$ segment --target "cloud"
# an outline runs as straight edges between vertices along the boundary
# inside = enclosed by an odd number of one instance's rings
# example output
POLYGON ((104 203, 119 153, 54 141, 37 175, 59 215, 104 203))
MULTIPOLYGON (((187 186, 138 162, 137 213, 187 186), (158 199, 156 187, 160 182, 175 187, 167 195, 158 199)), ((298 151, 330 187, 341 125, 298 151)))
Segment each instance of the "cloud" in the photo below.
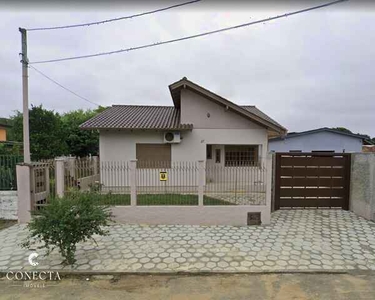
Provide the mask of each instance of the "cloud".
MULTIPOLYGON (((373 122, 375 107, 373 66, 375 62, 375 50, 372 46, 375 36, 372 26, 375 10, 361 10, 351 11, 347 3, 262 24, 196 39, 137 51, 94 58, 39 65, 35 66, 57 81, 92 101, 103 105, 124 104, 172 105, 168 85, 186 76, 191 80, 239 104, 254 104, 286 127, 291 131, 300 131, 325 126, 331 127, 344 126, 355 132, 365 133, 375 136, 373 122)), ((259 3, 254 9, 251 3, 240 8, 201 2, 191 6, 135 19, 78 29, 36 32, 28 32, 29 58, 33 61, 121 49, 188 35, 268 17, 313 5, 317 3, 288 2, 284 5, 262 7, 259 3)), ((113 8, 86 11, 67 9, 52 10, 38 8, 31 11, 23 11, 19 8, 2 12, 0 30, 3 42, 0 51, 0 67, 1 116, 8 116, 14 110, 22 108, 21 67, 19 62, 20 38, 18 27, 51 26, 112 18, 165 6, 164 2, 138 6, 134 3, 128 8, 123 3, 117 10, 113 8)), ((30 69, 30 103, 42 105, 60 112, 81 108, 93 108, 93 105, 73 96, 30 69)))

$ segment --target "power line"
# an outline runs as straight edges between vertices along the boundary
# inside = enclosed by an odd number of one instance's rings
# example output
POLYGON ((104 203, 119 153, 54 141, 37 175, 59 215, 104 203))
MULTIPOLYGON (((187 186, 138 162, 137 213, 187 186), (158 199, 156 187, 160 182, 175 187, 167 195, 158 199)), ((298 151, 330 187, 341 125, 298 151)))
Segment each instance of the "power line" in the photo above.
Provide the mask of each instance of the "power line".
POLYGON ((186 2, 179 4, 174 5, 146 12, 136 14, 128 16, 110 19, 101 21, 86 23, 75 24, 63 26, 49 27, 45 27, 35 28, 25 29, 28 31, 34 31, 49 30, 64 29, 80 27, 87 26, 104 24, 107 23, 117 21, 134 18, 146 15, 164 11, 175 8, 191 4, 202 1, 200 0, 194 0, 192 1, 186 2))
POLYGON ((107 52, 77 56, 55 59, 30 62, 30 64, 37 64, 57 62, 71 60, 87 58, 121 53, 124 52, 128 52, 136 50, 168 44, 195 38, 209 35, 222 32, 240 28, 260 23, 264 23, 273 20, 294 15, 321 8, 347 1, 349 0, 340 0, 336 1, 317 6, 312 7, 277 16, 238 25, 198 34, 170 40, 140 46, 124 49, 107 52))
POLYGON ((77 97, 83 100, 95 105, 100 106, 100 105, 96 103, 91 101, 84 97, 80 95, 59 83, 42 72, 33 66, 28 66, 33 69, 38 73, 44 77, 57 85, 67 91, 71 93, 77 97))

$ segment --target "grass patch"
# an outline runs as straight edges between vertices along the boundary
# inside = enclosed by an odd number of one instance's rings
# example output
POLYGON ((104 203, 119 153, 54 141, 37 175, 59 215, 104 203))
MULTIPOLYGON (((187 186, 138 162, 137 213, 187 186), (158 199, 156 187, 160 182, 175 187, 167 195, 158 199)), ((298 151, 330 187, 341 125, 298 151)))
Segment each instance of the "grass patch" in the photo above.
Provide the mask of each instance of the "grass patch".
POLYGON ((16 224, 17 222, 18 221, 12 220, 6 220, 0 219, 0 230, 7 228, 16 224))
POLYGON ((214 198, 215 197, 204 196, 203 203, 204 201, 204 205, 208 206, 219 205, 235 205, 237 204, 233 203, 220 199, 214 198))
MULTIPOLYGON (((184 194, 138 194, 137 197, 137 205, 141 206, 162 205, 172 205, 191 206, 198 205, 198 195, 184 194)), ((104 205, 130 205, 130 194, 93 194, 93 200, 99 204, 104 205)), ((212 197, 204 196, 204 205, 235 205, 233 203, 212 197)))

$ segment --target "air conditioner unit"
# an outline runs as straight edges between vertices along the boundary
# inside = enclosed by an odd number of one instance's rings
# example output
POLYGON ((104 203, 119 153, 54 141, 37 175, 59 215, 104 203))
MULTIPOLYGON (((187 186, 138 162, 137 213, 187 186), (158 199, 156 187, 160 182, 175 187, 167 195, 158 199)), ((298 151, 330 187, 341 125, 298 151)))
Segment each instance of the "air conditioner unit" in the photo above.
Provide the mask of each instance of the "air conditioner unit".
POLYGON ((180 132, 165 132, 164 135, 164 142, 167 143, 180 143, 181 139, 180 136, 180 132))

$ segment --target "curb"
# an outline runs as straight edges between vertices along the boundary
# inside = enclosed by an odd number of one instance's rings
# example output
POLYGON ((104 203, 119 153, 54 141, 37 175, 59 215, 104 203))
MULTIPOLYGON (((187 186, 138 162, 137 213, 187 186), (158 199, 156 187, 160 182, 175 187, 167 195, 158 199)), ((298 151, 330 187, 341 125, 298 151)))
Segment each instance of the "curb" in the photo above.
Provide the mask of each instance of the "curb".
MULTIPOLYGON (((109 275, 114 276, 209 276, 232 275, 261 275, 284 274, 312 274, 310 275, 329 274, 335 275, 342 274, 354 274, 358 275, 363 274, 375 274, 375 272, 368 270, 291 270, 269 271, 166 271, 162 272, 158 271, 153 272, 151 271, 146 272, 126 271, 91 271, 69 270, 47 270, 53 272, 58 272, 62 276, 68 277, 69 276, 75 276, 79 277, 84 276, 109 275)), ((0 271, 0 278, 5 277, 9 271, 0 271)), ((39 272, 44 270, 27 270, 27 272, 31 272, 35 271, 39 272)), ((25 270, 21 272, 25 272, 25 270)))

